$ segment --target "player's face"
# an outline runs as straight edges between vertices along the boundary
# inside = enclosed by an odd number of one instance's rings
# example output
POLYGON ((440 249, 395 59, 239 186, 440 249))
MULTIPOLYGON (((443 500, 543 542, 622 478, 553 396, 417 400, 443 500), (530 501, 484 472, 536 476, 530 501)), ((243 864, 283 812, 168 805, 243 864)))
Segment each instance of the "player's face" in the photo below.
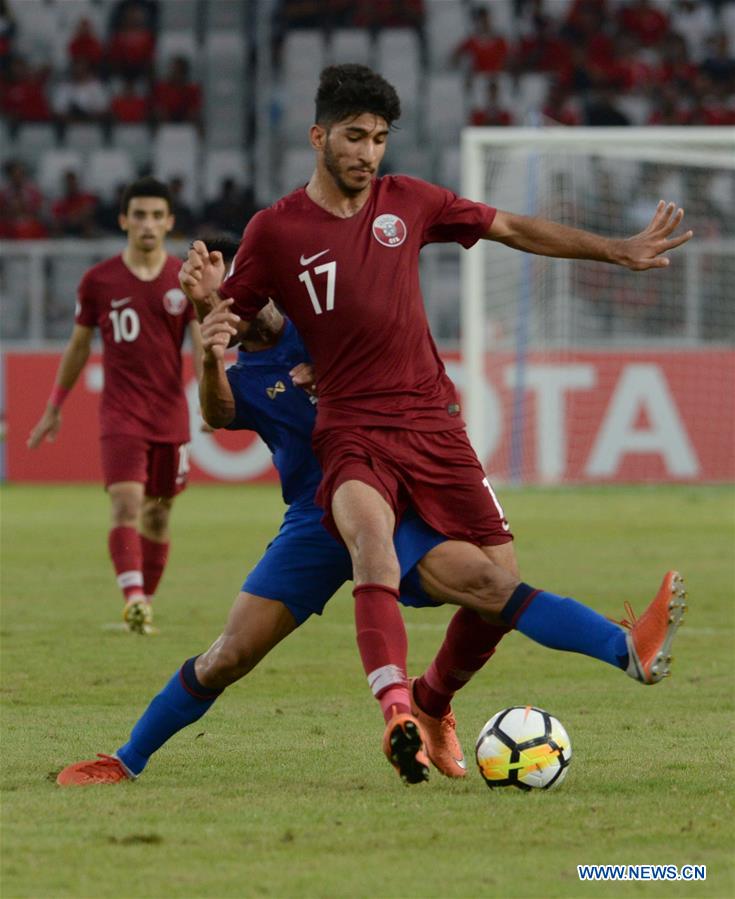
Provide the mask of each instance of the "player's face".
POLYGON ((376 174, 385 152, 388 129, 387 122, 381 117, 368 112, 335 124, 323 132, 321 143, 324 165, 340 190, 345 194, 351 196, 359 194, 369 186, 372 179, 376 174))
POLYGON ((174 218, 170 211, 167 201, 161 198, 153 197, 133 197, 128 204, 127 214, 120 214, 119 223, 122 230, 127 232, 129 245, 137 250, 145 252, 153 252, 161 248, 166 235, 172 230, 174 218))

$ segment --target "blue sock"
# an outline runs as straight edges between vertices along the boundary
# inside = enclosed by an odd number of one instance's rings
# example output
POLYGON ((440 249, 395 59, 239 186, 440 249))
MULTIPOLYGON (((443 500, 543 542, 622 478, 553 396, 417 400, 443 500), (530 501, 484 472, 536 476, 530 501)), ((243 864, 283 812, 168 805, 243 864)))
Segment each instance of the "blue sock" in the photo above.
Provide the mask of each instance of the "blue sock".
POLYGON ((175 673, 160 693, 156 695, 134 727, 127 743, 117 750, 116 755, 129 770, 136 776, 143 771, 151 755, 176 733, 204 715, 222 691, 209 689, 200 684, 196 676, 194 666, 196 656, 186 661, 179 671, 175 673))
POLYGON ((520 583, 501 612, 501 617, 509 624, 531 639, 549 648, 580 653, 599 659, 624 670, 628 663, 628 654, 625 629, 573 599, 561 597, 544 591, 538 591, 526 584, 520 583))

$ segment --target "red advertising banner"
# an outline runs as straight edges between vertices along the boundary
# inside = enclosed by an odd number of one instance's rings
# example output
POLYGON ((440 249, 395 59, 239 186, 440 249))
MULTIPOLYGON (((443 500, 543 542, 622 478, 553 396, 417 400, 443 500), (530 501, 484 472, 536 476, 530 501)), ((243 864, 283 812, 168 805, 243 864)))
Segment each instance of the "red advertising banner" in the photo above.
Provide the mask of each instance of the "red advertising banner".
MULTIPOLYGON (((515 477, 526 483, 673 481, 735 481, 735 351, 681 350, 664 352, 582 352, 530 355, 520 367, 514 358, 500 354, 489 355, 485 391, 486 429, 478 451, 491 478, 502 481, 515 477)), ((6 447, 5 474, 10 482, 100 481, 97 408, 103 373, 99 356, 92 357, 63 409, 63 426, 56 442, 31 451, 26 448, 27 436, 43 411, 59 361, 59 354, 7 353, 4 357, 6 447)), ((192 419, 191 481, 275 481, 267 447, 251 433, 203 433, 199 428, 196 384, 189 366, 185 375, 192 419)), ((456 354, 444 357, 450 376, 462 388, 462 370, 456 354)))

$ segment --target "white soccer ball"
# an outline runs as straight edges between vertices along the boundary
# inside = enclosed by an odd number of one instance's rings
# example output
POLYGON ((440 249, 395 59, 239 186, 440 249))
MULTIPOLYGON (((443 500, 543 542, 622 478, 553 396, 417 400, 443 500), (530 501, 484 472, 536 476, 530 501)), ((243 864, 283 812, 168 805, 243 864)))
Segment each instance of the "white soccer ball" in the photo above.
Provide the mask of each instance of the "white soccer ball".
POLYGON ((567 732, 558 720, 548 712, 531 706, 507 708, 497 713, 484 725, 476 742, 476 760, 482 776, 489 788, 512 786, 525 790, 536 788, 547 789, 558 786, 566 777, 572 755, 571 743, 567 732))

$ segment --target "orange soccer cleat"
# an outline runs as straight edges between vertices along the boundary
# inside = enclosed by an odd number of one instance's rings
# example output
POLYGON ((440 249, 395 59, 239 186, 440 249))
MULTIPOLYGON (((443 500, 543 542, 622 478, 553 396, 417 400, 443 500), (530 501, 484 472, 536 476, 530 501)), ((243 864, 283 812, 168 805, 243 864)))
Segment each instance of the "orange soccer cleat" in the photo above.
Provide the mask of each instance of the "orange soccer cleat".
POLYGON ((97 759, 76 763, 66 767, 58 774, 56 781, 59 786, 87 786, 97 784, 112 784, 127 780, 132 780, 133 778, 118 759, 111 755, 99 754, 97 759))
POLYGON ((404 782, 408 784, 420 783, 429 779, 429 760, 424 750, 422 735, 418 721, 413 716, 403 713, 393 715, 386 727, 383 740, 383 750, 387 758, 398 772, 404 782))
POLYGON ((628 602, 624 605, 630 618, 618 622, 629 631, 626 637, 629 655, 629 663, 625 673, 644 684, 653 684, 670 675, 670 665, 672 658, 670 651, 673 640, 687 607, 683 578, 677 571, 669 571, 665 576, 657 594, 641 617, 637 619, 628 602))
POLYGON ((430 760, 439 771, 447 777, 460 778, 465 777, 467 773, 464 754, 456 734, 456 720, 451 710, 441 718, 435 718, 422 711, 415 700, 414 690, 415 678, 409 680, 410 689, 412 714, 418 719, 424 738, 426 751, 430 760))

